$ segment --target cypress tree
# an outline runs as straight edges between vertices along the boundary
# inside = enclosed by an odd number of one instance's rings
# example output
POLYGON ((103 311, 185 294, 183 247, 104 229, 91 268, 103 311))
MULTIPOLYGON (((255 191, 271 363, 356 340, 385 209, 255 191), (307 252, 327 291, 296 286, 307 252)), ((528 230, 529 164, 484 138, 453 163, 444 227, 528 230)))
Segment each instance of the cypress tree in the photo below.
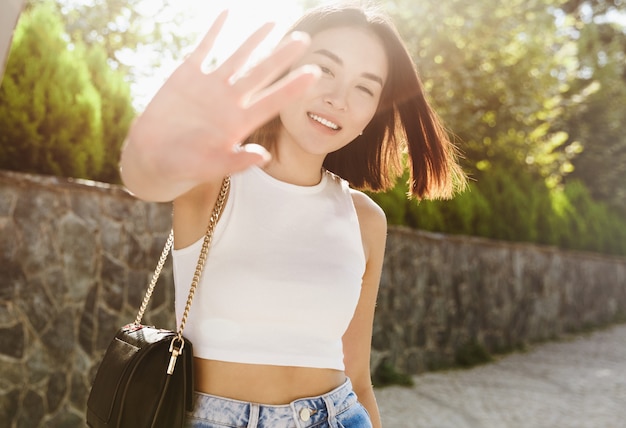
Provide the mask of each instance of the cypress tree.
POLYGON ((91 82, 88 68, 84 60, 84 47, 79 44, 70 44, 55 8, 50 3, 42 3, 23 14, 16 30, 3 81, 0 87, 0 168, 36 173, 88 178, 100 173, 104 159, 104 148, 102 138, 101 97, 91 82))

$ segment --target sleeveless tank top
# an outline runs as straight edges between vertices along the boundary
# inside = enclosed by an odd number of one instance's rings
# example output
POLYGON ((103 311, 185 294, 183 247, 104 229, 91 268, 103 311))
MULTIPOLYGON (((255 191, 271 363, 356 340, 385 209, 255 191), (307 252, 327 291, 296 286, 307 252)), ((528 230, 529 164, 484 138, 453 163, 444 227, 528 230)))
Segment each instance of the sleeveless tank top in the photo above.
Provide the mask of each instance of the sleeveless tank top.
MULTIPOLYGON (((365 259, 358 220, 347 182, 325 170, 320 183, 314 186, 298 186, 276 180, 257 166, 231 176, 230 192, 221 218, 217 224, 206 264, 194 298, 184 333, 194 346, 194 355, 201 358, 240 363, 306 367, 344 369, 342 339, 358 303, 365 266, 365 259)), ((188 247, 173 251, 176 314, 178 323, 183 311, 202 243, 201 239, 188 247)))

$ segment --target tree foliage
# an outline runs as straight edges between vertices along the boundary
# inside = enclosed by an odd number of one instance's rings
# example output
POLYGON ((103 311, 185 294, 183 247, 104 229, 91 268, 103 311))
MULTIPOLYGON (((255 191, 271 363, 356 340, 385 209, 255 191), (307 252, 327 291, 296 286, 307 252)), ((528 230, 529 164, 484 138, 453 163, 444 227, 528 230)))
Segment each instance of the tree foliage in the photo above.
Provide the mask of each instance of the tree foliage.
POLYGON ((603 15, 612 11, 623 11, 626 4, 623 0, 568 0, 562 5, 561 9, 566 13, 572 15, 579 15, 584 8, 590 11, 595 15, 603 15))
POLYGON ((98 45, 94 45, 86 52, 85 60, 90 72, 91 82, 98 91, 101 99, 102 142, 105 152, 102 167, 98 174, 92 174, 89 178, 100 181, 118 184, 121 180, 119 176, 119 159, 123 142, 133 119, 135 115, 135 111, 132 106, 132 98, 129 85, 119 71, 110 68, 105 51, 98 45))
MULTIPOLYGON (((165 57, 177 57, 184 46, 188 44, 188 36, 183 35, 185 28, 182 15, 174 11, 167 0, 79 0, 55 0, 55 5, 63 21, 67 33, 73 42, 83 42, 87 47, 100 46, 115 69, 121 68, 125 73, 133 75, 134 70, 128 66, 124 54, 129 53, 135 54, 148 46, 151 51, 160 54, 149 57, 153 66, 158 66, 165 57)), ((28 0, 29 8, 49 0, 28 0)))
POLYGON ((571 140, 576 141, 583 150, 573 161, 574 168, 571 178, 582 181, 589 189, 591 194, 595 199, 605 201, 611 206, 626 215, 626 135, 622 129, 626 120, 626 24, 622 23, 612 22, 610 17, 617 13, 616 7, 621 6, 623 22, 626 22, 626 4, 618 1, 595 1, 591 2, 571 1, 566 4, 569 13, 566 24, 577 43, 576 79, 572 84, 572 92, 584 102, 572 103, 563 116, 562 128, 567 130, 571 140))
POLYGON ((88 67, 79 59, 84 51, 79 45, 71 51, 64 36, 62 24, 50 5, 44 4, 22 16, 14 33, 14 38, 0 92, 0 165, 5 168, 47 174, 64 175, 69 173, 78 177, 86 177, 90 171, 98 172, 102 169, 104 150, 102 143, 101 102, 98 92, 90 83, 88 67))
POLYGON ((121 75, 111 70, 103 53, 94 48, 89 49, 79 42, 69 42, 60 17, 52 3, 40 3, 23 14, 15 31, 13 42, 0 92, 0 167, 19 171, 113 181, 117 181, 117 162, 121 142, 134 113, 131 105, 128 86, 121 75))
POLYGON ((510 168, 522 168, 539 171, 543 176, 554 176, 557 180, 568 167, 568 159, 557 149, 566 142, 567 135, 552 128, 559 113, 563 93, 567 87, 561 70, 568 65, 562 58, 568 42, 557 34, 554 17, 550 12, 551 2, 540 0, 501 2, 497 0, 474 2, 454 0, 413 2, 409 0, 397 0, 392 2, 395 19, 414 57, 432 101, 458 139, 466 156, 465 165, 468 172, 479 179, 494 165, 510 168))
POLYGON ((465 155, 464 166, 474 180, 469 191, 450 201, 405 202, 406 190, 401 182, 392 192, 372 196, 384 207, 390 222, 436 231, 483 236, 491 238, 556 245, 566 248, 626 254, 626 219, 606 203, 624 199, 624 137, 618 132, 626 117, 623 28, 599 18, 618 11, 622 1, 529 0, 467 2, 460 0, 421 1, 389 0, 386 4, 409 47, 433 104, 453 133, 465 155))

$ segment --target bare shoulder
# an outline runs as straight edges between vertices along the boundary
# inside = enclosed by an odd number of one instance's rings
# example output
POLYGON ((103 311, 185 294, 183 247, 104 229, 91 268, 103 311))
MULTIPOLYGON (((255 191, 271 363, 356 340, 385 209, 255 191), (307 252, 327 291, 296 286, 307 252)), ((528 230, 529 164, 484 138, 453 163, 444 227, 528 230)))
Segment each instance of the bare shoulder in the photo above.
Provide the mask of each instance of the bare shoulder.
POLYGON ((370 227, 386 229, 387 223, 385 214, 378 204, 363 192, 357 190, 351 189, 351 195, 359 220, 362 224, 370 227))
POLYGON ((361 233, 366 252, 369 253, 377 247, 385 243, 387 231, 387 221, 384 211, 371 198, 361 191, 351 189, 351 194, 360 225, 361 233))

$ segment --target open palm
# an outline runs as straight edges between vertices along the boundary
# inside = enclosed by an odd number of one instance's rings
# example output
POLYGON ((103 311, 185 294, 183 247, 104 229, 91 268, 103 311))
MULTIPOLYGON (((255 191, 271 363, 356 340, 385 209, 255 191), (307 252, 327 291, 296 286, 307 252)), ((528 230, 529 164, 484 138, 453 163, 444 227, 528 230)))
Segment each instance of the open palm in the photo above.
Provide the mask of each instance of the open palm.
POLYGON ((209 72, 203 71, 203 65, 226 18, 226 13, 222 13, 213 24, 198 46, 167 80, 132 126, 129 137, 133 144, 150 146, 142 148, 141 152, 152 158, 145 162, 153 162, 165 176, 181 181, 196 183, 219 180, 225 175, 263 162, 268 155, 262 150, 238 150, 239 143, 259 126, 276 116, 279 110, 297 98, 317 79, 319 72, 315 66, 305 66, 286 74, 290 66, 301 56, 308 45, 308 37, 300 33, 290 35, 268 56, 247 70, 243 70, 254 50, 268 34, 273 25, 267 23, 255 32, 222 64, 209 72))

